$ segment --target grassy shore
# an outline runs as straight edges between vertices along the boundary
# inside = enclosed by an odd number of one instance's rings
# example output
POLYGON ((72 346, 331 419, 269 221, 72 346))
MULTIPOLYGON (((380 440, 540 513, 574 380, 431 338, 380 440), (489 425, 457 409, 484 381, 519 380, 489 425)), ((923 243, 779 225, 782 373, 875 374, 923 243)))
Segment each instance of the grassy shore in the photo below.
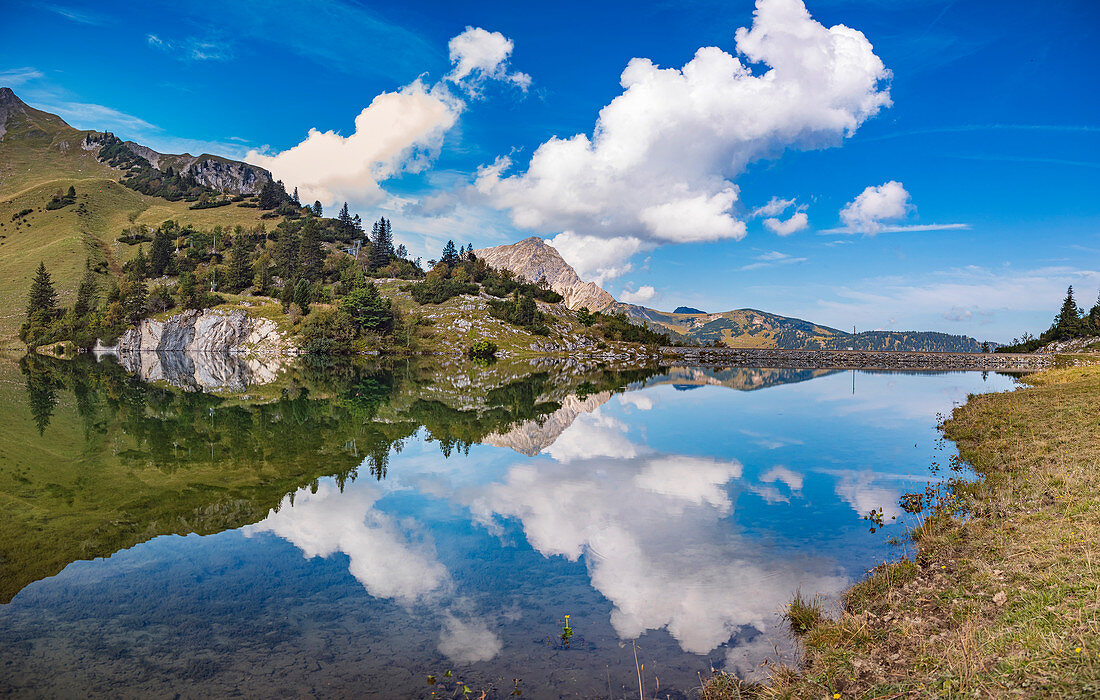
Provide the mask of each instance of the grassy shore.
POLYGON ((917 546, 915 559, 883 565, 847 592, 841 610, 819 617, 799 608, 789 619, 804 641, 801 667, 774 665, 768 685, 747 685, 721 673, 708 681, 700 693, 705 700, 745 697, 856 698, 949 697, 1100 697, 1100 366, 1079 366, 1048 370, 1026 379, 1029 387, 1008 393, 973 396, 944 423, 944 432, 980 477, 975 481, 954 480, 925 497, 925 507, 912 534, 917 546))

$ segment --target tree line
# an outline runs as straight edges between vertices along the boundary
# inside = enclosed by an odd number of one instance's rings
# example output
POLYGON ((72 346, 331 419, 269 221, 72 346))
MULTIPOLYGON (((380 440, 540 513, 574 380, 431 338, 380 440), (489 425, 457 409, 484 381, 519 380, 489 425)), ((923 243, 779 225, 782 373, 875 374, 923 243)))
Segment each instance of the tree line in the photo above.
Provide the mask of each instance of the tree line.
POLYGON ((1068 288, 1061 307, 1049 329, 1036 337, 1025 332, 1021 338, 1014 338, 1011 344, 998 347, 996 352, 1033 352, 1050 343, 1071 340, 1079 338, 1100 336, 1100 293, 1095 304, 1088 312, 1078 306, 1072 285, 1068 288))

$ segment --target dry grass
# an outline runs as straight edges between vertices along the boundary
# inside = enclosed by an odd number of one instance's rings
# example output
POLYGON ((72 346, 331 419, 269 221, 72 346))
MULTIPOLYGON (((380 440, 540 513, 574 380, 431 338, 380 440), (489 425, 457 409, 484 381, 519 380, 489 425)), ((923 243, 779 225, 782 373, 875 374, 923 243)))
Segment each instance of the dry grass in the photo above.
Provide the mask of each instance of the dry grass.
MULTIPOLYGON (((976 483, 956 482, 944 497, 970 510, 964 521, 943 512, 929 514, 914 536, 918 543, 916 559, 878 567, 869 578, 849 590, 841 618, 819 622, 805 635, 803 668, 774 667, 770 685, 750 689, 758 697, 1034 697, 1100 697, 1100 366, 1053 369, 1028 379, 1031 387, 1013 392, 974 397, 945 423, 943 430, 981 477, 976 483)), ((701 696, 711 700, 744 696, 744 687, 720 675, 707 683, 701 696)))

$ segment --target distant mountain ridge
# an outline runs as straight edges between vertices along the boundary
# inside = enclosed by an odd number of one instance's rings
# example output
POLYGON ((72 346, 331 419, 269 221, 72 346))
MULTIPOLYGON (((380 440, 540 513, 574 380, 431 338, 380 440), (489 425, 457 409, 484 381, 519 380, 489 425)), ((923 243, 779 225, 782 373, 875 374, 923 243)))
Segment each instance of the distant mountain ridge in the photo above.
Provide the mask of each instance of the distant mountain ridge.
POLYGON ((538 237, 531 237, 514 244, 474 250, 475 254, 494 267, 509 270, 533 282, 545 279, 555 291, 563 295, 567 307, 575 310, 583 306, 590 310, 623 314, 658 331, 668 333, 673 340, 690 344, 719 343, 734 347, 805 349, 899 350, 940 352, 981 352, 981 343, 972 337, 925 331, 870 331, 854 334, 808 321, 752 309, 741 309, 717 313, 706 313, 690 307, 679 307, 673 312, 665 312, 638 305, 619 302, 609 293, 592 282, 585 282, 549 243, 538 237))
MULTIPOLYGON (((98 160, 104 147, 117 141, 111 132, 75 129, 57 115, 32 108, 20 99, 10 88, 2 87, 0 91, 0 193, 61 177, 84 176, 98 176, 119 179, 125 172, 98 160)), ((164 154, 132 141, 124 141, 124 145, 136 156, 144 159, 154 168, 192 177, 200 185, 231 194, 255 194, 272 179, 271 173, 261 167, 209 154, 164 154)))

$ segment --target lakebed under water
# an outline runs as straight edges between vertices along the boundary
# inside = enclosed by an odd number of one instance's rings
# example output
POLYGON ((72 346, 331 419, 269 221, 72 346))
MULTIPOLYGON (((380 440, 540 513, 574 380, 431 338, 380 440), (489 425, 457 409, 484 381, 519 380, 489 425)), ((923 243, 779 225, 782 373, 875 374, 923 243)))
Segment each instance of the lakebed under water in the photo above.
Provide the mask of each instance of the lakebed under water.
POLYGON ((639 670, 648 696, 690 697, 713 667, 751 676, 762 661, 795 653, 781 614, 795 592, 834 598, 879 561, 905 554, 899 496, 938 478, 928 466, 947 461, 936 419, 973 393, 1011 389, 1015 380, 998 374, 672 368, 631 369, 509 363, 283 368, 266 384, 235 383, 236 393, 197 392, 194 380, 141 382, 117 365, 28 358, 0 366, 0 650, 0 693, 27 696, 269 695, 461 696, 461 684, 492 697, 621 697, 637 695, 639 670), (872 533, 864 517, 876 508, 886 524, 872 533))

